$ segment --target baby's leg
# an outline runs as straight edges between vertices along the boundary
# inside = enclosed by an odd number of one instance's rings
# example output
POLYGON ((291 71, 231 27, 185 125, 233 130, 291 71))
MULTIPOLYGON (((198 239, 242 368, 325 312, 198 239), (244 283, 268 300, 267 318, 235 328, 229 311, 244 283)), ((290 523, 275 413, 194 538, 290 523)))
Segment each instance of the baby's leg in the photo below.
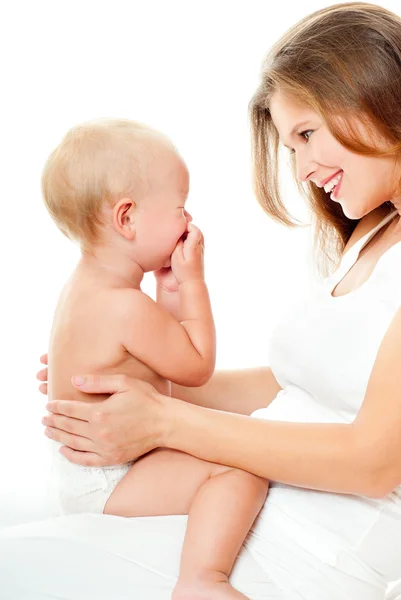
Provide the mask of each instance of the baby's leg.
POLYGON ((106 503, 104 513, 129 517, 183 514, 189 514, 187 529, 181 559, 180 575, 173 596, 173 600, 223 600, 245 598, 228 584, 228 578, 240 547, 263 504, 267 494, 268 482, 247 472, 207 462, 174 450, 158 449, 137 461, 117 486, 106 503))

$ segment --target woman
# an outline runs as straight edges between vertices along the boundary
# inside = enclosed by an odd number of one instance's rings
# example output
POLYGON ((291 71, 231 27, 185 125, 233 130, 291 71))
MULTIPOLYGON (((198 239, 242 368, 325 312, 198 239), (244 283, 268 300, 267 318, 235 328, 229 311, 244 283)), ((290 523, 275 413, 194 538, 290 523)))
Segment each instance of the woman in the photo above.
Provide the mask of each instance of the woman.
MULTIPOLYGON (((210 461, 240 468, 272 480, 267 500, 237 559, 231 583, 251 599, 374 600, 384 599, 388 582, 401 577, 401 416, 399 390, 401 386, 401 268, 401 166, 401 19, 383 8, 365 3, 346 3, 323 9, 303 19, 277 42, 265 60, 261 83, 251 103, 256 195, 271 217, 290 226, 292 222, 281 200, 278 187, 277 158, 280 141, 289 148, 300 191, 309 199, 316 223, 316 245, 321 259, 329 259, 336 267, 313 296, 296 302, 274 333, 270 345, 271 368, 216 374, 205 387, 192 389, 174 387, 175 398, 165 398, 146 383, 111 375, 78 377, 74 383, 84 392, 114 394, 106 401, 94 404, 54 400, 48 407, 51 414, 44 419, 49 437, 66 445, 62 453, 72 462, 93 467, 125 462, 158 447, 173 448, 210 461)), ((112 516, 78 515, 6 530, 0 537, 0 583, 10 599, 28 597, 34 599, 62 597, 71 599, 112 597, 163 600, 168 599, 175 582, 185 519, 121 519, 112 516), (24 571, 24 582, 10 575, 16 569, 24 571), (46 566, 36 563, 39 551, 45 552, 46 566), (67 564, 71 572, 63 576, 67 564)), ((46 382, 46 369, 38 376, 46 382)))

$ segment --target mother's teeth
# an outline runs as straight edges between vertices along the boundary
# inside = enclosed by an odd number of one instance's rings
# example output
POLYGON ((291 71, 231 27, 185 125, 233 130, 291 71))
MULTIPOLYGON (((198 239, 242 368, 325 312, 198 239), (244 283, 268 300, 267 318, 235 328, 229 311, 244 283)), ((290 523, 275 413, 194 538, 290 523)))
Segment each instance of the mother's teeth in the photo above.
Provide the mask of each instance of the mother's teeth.
POLYGON ((339 182, 341 178, 342 174, 342 171, 340 174, 333 178, 327 183, 324 185, 324 189, 326 193, 330 192, 339 182))

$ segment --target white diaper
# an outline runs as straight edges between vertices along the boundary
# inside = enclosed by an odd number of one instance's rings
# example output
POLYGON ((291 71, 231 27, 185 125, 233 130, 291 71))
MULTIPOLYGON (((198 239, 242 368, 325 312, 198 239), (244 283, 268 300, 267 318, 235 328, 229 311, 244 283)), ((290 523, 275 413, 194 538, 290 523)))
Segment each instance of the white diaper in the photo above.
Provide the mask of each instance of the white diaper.
POLYGON ((129 462, 120 465, 105 467, 86 467, 74 464, 69 461, 58 451, 62 444, 49 439, 51 444, 52 460, 47 481, 47 491, 53 513, 58 516, 74 513, 103 513, 106 502, 121 479, 126 475, 133 463, 129 462))

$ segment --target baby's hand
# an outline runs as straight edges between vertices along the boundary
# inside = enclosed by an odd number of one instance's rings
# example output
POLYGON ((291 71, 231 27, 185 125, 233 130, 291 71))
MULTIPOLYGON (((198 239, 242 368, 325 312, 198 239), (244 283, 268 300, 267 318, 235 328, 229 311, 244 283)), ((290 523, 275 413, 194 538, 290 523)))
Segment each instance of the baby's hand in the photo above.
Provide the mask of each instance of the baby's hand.
POLYGON ((173 252, 171 258, 171 267, 174 275, 179 284, 191 280, 204 280, 204 239, 200 230, 190 222, 188 225, 188 233, 185 241, 179 240, 176 247, 173 252))
POLYGON ((169 292, 178 292, 178 282, 172 271, 171 267, 163 267, 155 271, 154 274, 158 286, 169 292))

